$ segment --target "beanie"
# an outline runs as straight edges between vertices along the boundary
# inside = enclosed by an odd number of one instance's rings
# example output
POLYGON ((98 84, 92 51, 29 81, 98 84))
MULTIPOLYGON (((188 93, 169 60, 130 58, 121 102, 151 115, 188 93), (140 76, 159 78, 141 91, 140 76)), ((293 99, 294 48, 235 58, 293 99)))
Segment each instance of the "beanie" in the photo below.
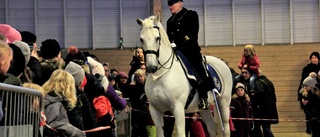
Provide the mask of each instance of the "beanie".
POLYGON ((68 53, 66 57, 66 61, 67 63, 71 61, 72 61, 80 65, 82 65, 86 64, 87 60, 85 56, 84 56, 82 52, 80 52, 76 46, 70 46, 67 50, 68 53))
POLYGON ((54 39, 48 39, 46 40, 41 43, 43 45, 40 48, 41 54, 43 59, 51 59, 58 56, 60 52, 60 46, 58 42, 54 39))
POLYGON ((13 44, 14 44, 18 47, 19 47, 21 51, 24 56, 25 60, 25 67, 27 65, 30 59, 30 55, 31 57, 30 53, 30 49, 28 44, 22 41, 14 41, 13 44))
POLYGON ((318 58, 319 60, 320 58, 320 56, 318 52, 315 51, 311 53, 309 57, 310 61, 312 57, 313 56, 314 56, 318 58))
POLYGON ((94 107, 96 111, 96 114, 97 118, 101 118, 102 117, 108 113, 113 116, 113 113, 111 104, 108 98, 104 96, 101 95, 101 96, 94 98, 93 103, 94 107))
POLYGON ((65 71, 69 72, 74 78, 75 82, 75 85, 78 86, 79 86, 82 81, 84 80, 85 74, 85 73, 81 66, 73 62, 68 62, 70 63, 66 66, 65 71))
POLYGON ((8 73, 12 74, 17 77, 24 71, 25 67, 25 58, 20 48, 14 44, 12 43, 9 44, 9 45, 11 48, 13 52, 13 57, 12 61, 11 66, 8 71, 8 73))
POLYGON ((303 85, 313 87, 311 88, 315 88, 315 86, 317 82, 316 83, 316 78, 314 78, 310 76, 308 76, 308 77, 304 79, 303 84, 303 85))
POLYGON ((22 37, 21 39, 21 35, 19 31, 7 24, 0 24, 0 33, 4 35, 4 37, 5 35, 7 39, 7 43, 11 43, 15 41, 16 40, 17 40, 21 41, 22 37))
POLYGON ((96 74, 97 73, 101 75, 104 75, 105 73, 105 71, 103 65, 99 62, 95 60, 91 57, 87 57, 88 62, 91 66, 92 68, 92 74, 96 74))
POLYGON ((241 88, 245 89, 245 86, 241 83, 237 83, 236 88, 236 89, 241 88))
POLYGON ((119 78, 124 77, 128 78, 128 74, 122 71, 121 71, 117 74, 121 77, 119 78))
POLYGON ((21 41, 28 43, 28 44, 35 43, 37 39, 36 35, 28 31, 22 31, 20 32, 22 39, 21 41))

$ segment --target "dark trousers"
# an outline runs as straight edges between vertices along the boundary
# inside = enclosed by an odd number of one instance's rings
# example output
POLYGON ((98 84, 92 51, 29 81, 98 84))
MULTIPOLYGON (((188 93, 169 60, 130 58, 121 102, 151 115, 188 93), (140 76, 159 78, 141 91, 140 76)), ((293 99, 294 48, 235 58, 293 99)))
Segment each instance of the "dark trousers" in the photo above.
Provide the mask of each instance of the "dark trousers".
POLYGON ((308 126, 309 126, 311 131, 312 137, 320 137, 320 123, 318 118, 313 118, 309 121, 308 122, 308 126))
POLYGON ((186 57, 193 68, 194 68, 196 75, 198 83, 197 87, 199 92, 199 95, 203 98, 207 98, 207 92, 212 89, 214 88, 212 81, 210 77, 208 77, 206 69, 202 62, 202 55, 200 51, 198 52, 192 51, 192 53, 188 52, 183 52, 182 50, 182 52, 186 57))
POLYGON ((262 121, 255 121, 254 125, 254 129, 251 131, 250 136, 253 137, 274 137, 274 136, 271 130, 271 124, 265 123, 262 121), (262 126, 263 134, 260 127, 262 126))

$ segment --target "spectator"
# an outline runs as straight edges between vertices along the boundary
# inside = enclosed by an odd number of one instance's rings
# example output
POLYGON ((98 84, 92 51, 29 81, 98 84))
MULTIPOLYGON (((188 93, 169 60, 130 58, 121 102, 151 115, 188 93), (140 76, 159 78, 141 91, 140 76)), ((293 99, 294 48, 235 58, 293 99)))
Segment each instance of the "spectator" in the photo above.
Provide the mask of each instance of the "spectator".
MULTIPOLYGON (((302 70, 302 72, 299 86, 298 87, 298 99, 296 99, 300 102, 300 106, 302 106, 301 101, 301 97, 302 99, 301 95, 303 94, 299 94, 300 91, 303 86, 303 82, 306 77, 308 77, 311 72, 318 73, 320 71, 320 67, 319 60, 320 57, 318 52, 315 51, 311 53, 309 57, 310 63, 305 66, 302 70)), ((306 133, 310 134, 311 132, 309 128, 307 121, 306 123, 306 133)), ((306 119, 311 119, 311 118, 307 116, 309 115, 306 115, 306 119)))
MULTIPOLYGON (((250 78, 250 92, 254 92, 255 90, 255 81, 260 75, 259 69, 260 63, 260 61, 257 55, 253 45, 247 45, 244 47, 243 54, 239 63, 238 66, 239 69, 243 69, 242 68, 245 64, 247 65, 246 67, 252 72, 253 72, 250 78)), ((235 78, 237 82, 241 76, 239 75, 235 78)))
POLYGON ((44 101, 45 114, 47 118, 47 124, 51 127, 57 131, 55 132, 48 128, 44 129, 44 137, 51 136, 49 137, 62 135, 67 136, 71 136, 84 137, 87 135, 76 127, 69 123, 68 117, 77 117, 77 115, 71 116, 67 116, 67 111, 75 108, 77 101, 75 85, 75 81, 72 75, 66 71, 58 69, 53 72, 51 76, 45 84, 44 82, 43 88, 46 94, 44 101))
POLYGON ((64 60, 61 57, 60 46, 58 42, 54 39, 47 39, 41 43, 42 45, 40 48, 40 49, 42 56, 42 60, 40 61, 42 73, 42 76, 40 84, 41 85, 47 81, 51 75, 53 71, 57 70, 55 69, 60 69, 64 68, 65 64, 64 60))
MULTIPOLYGON (((147 128, 148 117, 151 118, 146 112, 148 112, 148 108, 146 105, 147 99, 146 97, 144 88, 145 84, 145 74, 143 70, 139 69, 134 73, 135 77, 135 81, 130 85, 130 92, 127 93, 127 95, 130 99, 132 108, 133 109, 132 114, 131 128, 132 127, 131 133, 132 137, 148 137, 148 133, 147 128)), ((123 72, 119 72, 119 76, 123 77, 121 78, 123 79, 129 77, 123 72)), ((127 81, 121 80, 123 84, 127 81)))
POLYGON ((36 35, 28 31, 21 31, 22 41, 28 44, 30 48, 31 52, 30 60, 28 61, 25 74, 23 75, 29 75, 30 78, 33 83, 40 84, 42 75, 42 72, 40 62, 40 58, 38 52, 37 43, 37 39, 36 35), (30 73, 26 73, 29 71, 30 69, 30 73))
POLYGON ((108 78, 110 74, 109 63, 104 63, 103 65, 105 72, 105 76, 108 78))
POLYGON ((139 69, 141 64, 145 64, 145 62, 143 50, 142 48, 137 48, 135 51, 134 49, 133 56, 132 60, 130 64, 131 68, 128 74, 129 78, 129 82, 128 80, 129 84, 131 81, 130 79, 137 69, 139 69))
POLYGON ((307 125, 309 128, 312 135, 312 137, 319 137, 320 135, 320 130, 319 132, 320 125, 319 121, 320 117, 320 110, 319 106, 320 102, 320 92, 318 88, 316 88, 316 77, 311 75, 304 79, 303 83, 303 87, 300 91, 301 101, 302 107, 306 116, 307 120, 307 125))
MULTIPOLYGON (((249 95, 245 92, 245 86, 241 83, 237 83, 236 87, 236 92, 237 93, 233 94, 230 108, 231 108, 231 114, 233 118, 252 118, 252 112, 251 103, 249 95)), ((251 123, 252 121, 233 120, 235 131, 231 133, 233 134, 230 136, 235 137, 250 137, 251 125, 251 123)))

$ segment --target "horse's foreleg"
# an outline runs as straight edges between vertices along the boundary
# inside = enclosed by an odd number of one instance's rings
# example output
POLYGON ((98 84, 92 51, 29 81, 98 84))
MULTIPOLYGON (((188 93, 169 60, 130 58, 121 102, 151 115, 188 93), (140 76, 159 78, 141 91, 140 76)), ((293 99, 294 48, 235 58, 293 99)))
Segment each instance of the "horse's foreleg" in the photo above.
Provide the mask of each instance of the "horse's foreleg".
POLYGON ((209 132, 210 137, 215 137, 216 135, 216 130, 217 130, 216 128, 217 126, 210 109, 206 109, 208 110, 204 110, 200 111, 200 113, 202 120, 205 124, 207 128, 208 134, 209 132))
POLYGON ((173 112, 173 114, 175 118, 175 122, 177 129, 177 136, 180 137, 186 137, 185 132, 185 113, 184 108, 183 106, 179 107, 176 106, 176 107, 173 112))
POLYGON ((164 125, 163 118, 164 114, 158 111, 150 104, 149 107, 149 109, 151 116, 156 128, 157 137, 164 137, 163 127, 164 125))

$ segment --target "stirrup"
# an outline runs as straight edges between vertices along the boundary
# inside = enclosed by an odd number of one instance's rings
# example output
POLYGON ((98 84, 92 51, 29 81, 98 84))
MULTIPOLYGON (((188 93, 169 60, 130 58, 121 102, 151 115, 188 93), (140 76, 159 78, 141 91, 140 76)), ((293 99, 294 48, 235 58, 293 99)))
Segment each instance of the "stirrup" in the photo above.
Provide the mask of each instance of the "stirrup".
POLYGON ((198 106, 199 109, 209 109, 209 108, 211 104, 207 101, 206 101, 203 99, 201 99, 201 101, 199 105, 198 106))
POLYGON ((215 88, 211 90, 214 92, 212 93, 216 93, 220 98, 221 96, 221 95, 217 89, 215 88))

